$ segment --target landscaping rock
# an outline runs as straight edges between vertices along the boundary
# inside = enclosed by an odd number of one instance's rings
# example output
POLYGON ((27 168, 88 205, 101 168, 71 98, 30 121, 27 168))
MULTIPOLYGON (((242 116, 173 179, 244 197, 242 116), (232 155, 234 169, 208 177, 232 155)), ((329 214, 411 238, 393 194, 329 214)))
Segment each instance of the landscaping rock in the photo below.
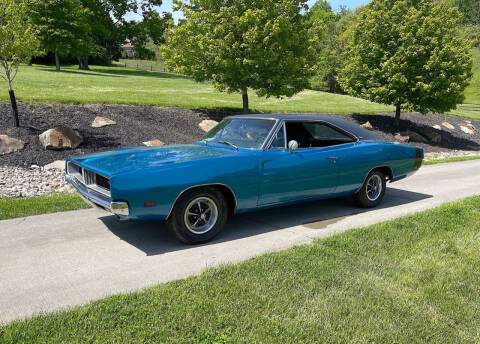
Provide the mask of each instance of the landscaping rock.
POLYGON ((448 129, 453 130, 456 128, 451 124, 447 122, 443 122, 442 125, 448 129))
POLYGON ((81 135, 76 131, 68 127, 57 127, 59 128, 50 129, 46 131, 39 135, 39 139, 45 149, 57 150, 72 149, 77 148, 83 141, 81 135))
POLYGON ((438 130, 442 130, 442 127, 441 126, 437 124, 438 125, 434 125, 433 128, 438 130))
POLYGON ((470 121, 467 121, 467 124, 464 126, 466 127, 472 131, 473 132, 477 131, 476 130, 475 126, 472 125, 470 121))
POLYGON ((13 138, 10 137, 6 135, 0 135, 0 155, 8 154, 19 151, 23 149, 25 144, 23 141, 13 138))
POLYGON ((410 138, 409 136, 403 136, 399 133, 397 133, 394 137, 396 141, 400 142, 405 143, 409 142, 410 138))
POLYGON ((108 118, 97 116, 94 120, 91 125, 94 128, 98 128, 111 125, 116 125, 116 122, 108 118))
POLYGON ((474 134, 474 130, 471 129, 465 126, 461 125, 460 128, 463 132, 467 134, 472 135, 474 134))
POLYGON ((211 120, 204 120, 198 125, 200 129, 201 129, 205 132, 207 132, 214 128, 218 123, 217 121, 211 120))
POLYGON ((363 127, 363 128, 368 130, 372 130, 374 129, 370 122, 368 121, 364 123, 360 126, 363 127))
POLYGON ((43 168, 26 168, 10 166, 0 166, 0 198, 9 197, 15 198, 20 197, 28 197, 46 195, 58 192, 73 192, 73 188, 65 181, 65 176, 62 170, 55 169, 47 170, 43 168))
POLYGON ((62 172, 65 168, 65 161, 63 160, 58 160, 44 166, 45 171, 46 170, 51 170, 53 169, 58 170, 62 170, 62 172))
POLYGON ((401 133, 402 136, 407 136, 410 138, 410 142, 412 141, 417 142, 424 143, 428 142, 428 140, 420 134, 416 132, 411 130, 407 130, 407 131, 401 133))
POLYGON ((418 130, 422 136, 426 137, 429 141, 436 143, 440 143, 442 138, 441 134, 436 131, 431 129, 427 127, 419 127, 418 130))
POLYGON ((163 146, 164 144, 165 143, 157 139, 155 139, 150 141, 144 142, 143 141, 143 145, 151 147, 149 146, 163 146))

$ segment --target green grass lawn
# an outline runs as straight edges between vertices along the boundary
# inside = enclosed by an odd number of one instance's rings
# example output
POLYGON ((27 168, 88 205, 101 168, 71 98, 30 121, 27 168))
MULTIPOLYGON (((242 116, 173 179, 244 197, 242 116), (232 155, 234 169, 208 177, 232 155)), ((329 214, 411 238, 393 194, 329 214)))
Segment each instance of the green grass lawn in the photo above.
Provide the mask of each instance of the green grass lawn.
POLYGON ((476 155, 478 156, 464 156, 454 157, 442 159, 437 159, 426 161, 422 164, 427 165, 431 165, 443 163, 458 162, 474 160, 476 160, 480 159, 480 156, 476 155))
MULTIPOLYGON (((180 75, 158 71, 134 70, 138 62, 140 69, 147 69, 153 62, 126 60, 127 64, 134 68, 92 66, 92 71, 79 71, 76 66, 63 66, 61 73, 56 73, 53 66, 36 65, 32 66, 22 66, 14 86, 18 99, 24 101, 37 101, 75 103, 106 103, 151 105, 236 110, 241 110, 241 95, 216 92, 210 83, 197 83, 180 75)), ((348 114, 353 113, 372 113, 393 112, 393 107, 373 103, 358 98, 342 95, 306 90, 290 98, 281 99, 256 97, 254 92, 250 92, 250 102, 252 111, 269 112, 303 112, 348 114)), ((480 120, 480 49, 474 49, 474 77, 466 92, 465 104, 459 106, 452 114, 480 120)), ((9 100, 8 90, 5 86, 0 93, 0 100, 9 100)), ((155 63, 155 68, 161 67, 161 63, 155 63)))
POLYGON ((452 115, 453 114, 464 117, 475 119, 480 119, 480 48, 475 48, 473 54, 474 55, 473 78, 470 84, 465 91, 466 98, 463 105, 459 105, 457 109, 452 111, 452 115))
POLYGON ((9 198, 0 198, 0 220, 50 213, 72 210, 85 209, 89 207, 82 199, 75 194, 61 193, 48 196, 44 196, 24 198, 15 199, 9 198))
POLYGON ((166 67, 162 61, 154 60, 156 61, 146 60, 121 59, 117 62, 119 63, 115 62, 113 64, 120 67, 126 68, 130 68, 149 71, 165 71, 166 67))
POLYGON ((277 253, 267 254, 238 264, 209 269, 199 276, 160 285, 138 292, 113 296, 79 307, 8 324, 0 328, 0 343, 67 343, 71 342, 84 343, 344 343, 479 343, 480 336, 480 197, 473 197, 421 213, 365 228, 354 230, 277 253))
MULTIPOLYGON (((140 71, 118 67, 108 67, 92 66, 92 71, 79 71, 76 66, 62 67, 62 72, 56 73, 53 66, 34 65, 30 67, 22 65, 14 86, 18 99, 24 101, 37 101, 79 103, 103 103, 136 104, 186 107, 191 108, 218 108, 240 110, 242 106, 241 96, 237 94, 220 93, 214 90, 210 83, 197 83, 187 78, 175 74, 158 72, 140 71)), ((350 113, 368 113, 391 112, 393 108, 373 103, 353 97, 307 90, 292 97, 281 100, 274 98, 267 99, 255 97, 254 92, 250 93, 251 108, 255 111, 278 112, 302 112, 335 113, 345 114, 350 113)), ((0 93, 0 99, 9 100, 8 91, 5 86, 0 93)))

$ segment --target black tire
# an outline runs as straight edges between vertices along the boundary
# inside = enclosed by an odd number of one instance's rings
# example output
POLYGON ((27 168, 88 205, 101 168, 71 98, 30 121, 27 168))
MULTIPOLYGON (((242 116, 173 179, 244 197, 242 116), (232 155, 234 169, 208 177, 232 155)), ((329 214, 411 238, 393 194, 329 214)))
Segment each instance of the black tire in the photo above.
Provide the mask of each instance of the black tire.
POLYGON ((220 233, 227 221, 229 211, 227 202, 223 194, 213 187, 202 187, 204 188, 193 189, 182 194, 175 204, 171 214, 167 221, 167 225, 174 235, 182 242, 188 244, 200 244, 211 240, 220 233), (204 212, 204 218, 200 217, 200 212, 204 212), (216 220, 212 219, 216 212, 216 220))
POLYGON ((370 172, 361 188, 354 196, 356 203, 360 206, 364 208, 372 208, 378 206, 382 201, 384 197, 386 190, 386 180, 385 176, 380 170, 375 170, 370 172), (382 188, 380 190, 376 189, 375 191, 375 185, 378 185, 382 188))

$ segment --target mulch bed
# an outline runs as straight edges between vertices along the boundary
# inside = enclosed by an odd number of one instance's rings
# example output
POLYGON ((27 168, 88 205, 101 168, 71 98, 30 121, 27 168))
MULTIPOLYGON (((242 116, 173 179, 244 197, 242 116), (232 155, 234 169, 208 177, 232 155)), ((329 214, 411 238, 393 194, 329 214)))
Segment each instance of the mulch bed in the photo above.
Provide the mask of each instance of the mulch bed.
MULTIPOLYGON (((0 102, 0 133, 22 140, 26 143, 25 148, 19 152, 0 156, 0 165, 25 166, 37 165, 42 166, 57 160, 65 159, 68 155, 125 147, 142 145, 142 142, 157 139, 167 144, 190 143, 197 141, 204 133, 197 125, 204 119, 220 120, 231 113, 212 110, 194 110, 181 108, 142 106, 108 105, 76 105, 29 103, 19 103, 21 128, 13 128, 10 103, 0 102), (84 143, 76 150, 60 151, 44 150, 38 139, 38 135, 44 131, 59 126, 68 126, 78 131, 83 137, 84 143), (108 117, 118 124, 95 129, 90 126, 96 116, 108 117)), ((424 143, 412 142, 408 144, 423 146, 426 152, 436 152, 458 150, 480 151, 480 121, 470 120, 477 129, 473 135, 463 133, 460 129, 460 125, 465 123, 465 119, 459 117, 442 115, 410 113, 403 114, 400 131, 413 130, 419 126, 431 127, 436 124, 440 124, 445 120, 455 126, 455 130, 441 129, 442 139, 440 143, 424 143)), ((393 127, 393 114, 359 115, 340 116, 361 124, 370 121, 376 134, 389 141, 395 141, 394 136, 399 131, 393 127)))

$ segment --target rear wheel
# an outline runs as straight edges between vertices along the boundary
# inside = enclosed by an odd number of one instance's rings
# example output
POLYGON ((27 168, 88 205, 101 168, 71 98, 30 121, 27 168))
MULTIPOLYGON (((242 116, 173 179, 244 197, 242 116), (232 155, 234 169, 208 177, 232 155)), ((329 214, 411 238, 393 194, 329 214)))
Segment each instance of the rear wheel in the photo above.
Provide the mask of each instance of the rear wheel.
POLYGON ((183 193, 177 201, 167 222, 170 229, 180 241, 189 244, 197 244, 206 242, 214 238, 223 229, 228 217, 228 205, 226 200, 222 193, 216 189, 211 187, 191 190, 183 193))
POLYGON ((385 176, 382 172, 378 170, 374 170, 369 174, 361 188, 355 195, 354 197, 357 203, 361 206, 365 208, 370 208, 378 206, 381 202, 385 194, 386 188, 386 180, 385 176))

